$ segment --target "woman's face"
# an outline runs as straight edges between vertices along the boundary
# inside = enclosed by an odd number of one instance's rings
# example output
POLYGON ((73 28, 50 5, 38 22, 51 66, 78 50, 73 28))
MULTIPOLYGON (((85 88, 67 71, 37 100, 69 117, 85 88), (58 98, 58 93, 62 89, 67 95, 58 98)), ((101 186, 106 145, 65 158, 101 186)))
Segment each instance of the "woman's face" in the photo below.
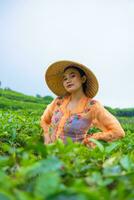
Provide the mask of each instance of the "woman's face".
POLYGON ((76 70, 78 69, 70 68, 66 70, 63 75, 63 85, 67 92, 68 91, 70 93, 71 93, 77 90, 82 89, 83 79, 85 77, 81 77, 79 71, 76 70))

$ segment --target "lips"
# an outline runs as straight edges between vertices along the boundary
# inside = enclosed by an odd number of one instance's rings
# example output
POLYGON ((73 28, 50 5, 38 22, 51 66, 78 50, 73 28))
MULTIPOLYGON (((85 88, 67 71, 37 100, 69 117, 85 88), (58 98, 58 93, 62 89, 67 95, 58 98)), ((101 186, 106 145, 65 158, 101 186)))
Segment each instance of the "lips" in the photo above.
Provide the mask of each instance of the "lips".
POLYGON ((73 86, 73 85, 74 84, 70 84, 66 86, 69 88, 73 86))

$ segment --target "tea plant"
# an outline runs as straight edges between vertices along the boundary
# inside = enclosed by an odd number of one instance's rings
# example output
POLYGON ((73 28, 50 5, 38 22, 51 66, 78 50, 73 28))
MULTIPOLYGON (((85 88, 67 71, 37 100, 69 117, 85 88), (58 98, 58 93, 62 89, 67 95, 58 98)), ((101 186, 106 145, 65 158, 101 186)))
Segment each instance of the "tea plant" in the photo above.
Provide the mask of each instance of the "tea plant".
POLYGON ((94 149, 89 148, 79 143, 73 143, 71 139, 68 138, 68 143, 64 145, 60 139, 54 143, 46 145, 44 145, 42 136, 43 132, 39 125, 41 111, 20 110, 14 111, 8 110, 6 111, 0 111, 0 199, 5 200, 45 200, 64 200, 68 199, 73 200, 86 200, 90 199, 97 200, 103 200, 107 199, 111 200, 115 199, 122 200, 130 200, 134 199, 134 192, 133 188, 134 182, 134 128, 133 121, 127 118, 119 120, 126 120, 121 122, 126 132, 126 137, 120 140, 111 143, 107 143, 96 141, 96 148, 94 149))

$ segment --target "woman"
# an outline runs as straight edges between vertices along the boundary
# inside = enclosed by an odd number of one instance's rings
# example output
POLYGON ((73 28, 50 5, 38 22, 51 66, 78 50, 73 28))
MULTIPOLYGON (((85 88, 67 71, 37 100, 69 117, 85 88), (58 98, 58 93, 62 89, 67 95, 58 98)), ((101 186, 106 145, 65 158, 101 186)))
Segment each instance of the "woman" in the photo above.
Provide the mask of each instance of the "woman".
POLYGON ((69 137, 75 142, 80 142, 88 146, 93 147, 96 145, 88 139, 93 138, 99 140, 103 140, 109 142, 119 139, 125 136, 125 133, 118 120, 107 110, 104 107, 98 100, 93 99, 97 92, 99 87, 98 81, 95 75, 90 69, 83 65, 77 62, 69 61, 63 60, 65 61, 59 61, 54 63, 49 66, 46 72, 45 77, 46 82, 51 91, 58 96, 48 105, 43 114, 41 118, 40 124, 44 131, 45 144, 53 142, 59 138, 63 140, 64 143, 66 143, 66 138, 69 137), (92 127, 97 127, 102 131, 92 134, 87 134, 88 130, 92 127))

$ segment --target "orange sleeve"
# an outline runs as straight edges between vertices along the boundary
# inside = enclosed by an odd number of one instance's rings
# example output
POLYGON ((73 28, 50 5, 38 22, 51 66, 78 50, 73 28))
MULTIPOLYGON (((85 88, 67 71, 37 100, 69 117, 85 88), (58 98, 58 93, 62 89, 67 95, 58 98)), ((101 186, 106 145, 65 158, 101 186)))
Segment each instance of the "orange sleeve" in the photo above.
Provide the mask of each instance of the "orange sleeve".
POLYGON ((52 115, 53 115, 53 111, 55 107, 57 99, 58 98, 54 99, 51 103, 47 105, 46 109, 44 111, 43 115, 41 117, 40 121, 40 125, 43 129, 44 130, 44 134, 48 134, 49 124, 50 126, 52 115))
POLYGON ((95 100, 92 106, 91 107, 91 112, 90 114, 93 126, 94 126, 102 130, 102 132, 95 133, 88 137, 89 138, 93 138, 99 140, 103 140, 109 142, 119 139, 125 136, 125 133, 121 125, 115 116, 113 115, 107 110, 105 108, 100 102, 95 100))

